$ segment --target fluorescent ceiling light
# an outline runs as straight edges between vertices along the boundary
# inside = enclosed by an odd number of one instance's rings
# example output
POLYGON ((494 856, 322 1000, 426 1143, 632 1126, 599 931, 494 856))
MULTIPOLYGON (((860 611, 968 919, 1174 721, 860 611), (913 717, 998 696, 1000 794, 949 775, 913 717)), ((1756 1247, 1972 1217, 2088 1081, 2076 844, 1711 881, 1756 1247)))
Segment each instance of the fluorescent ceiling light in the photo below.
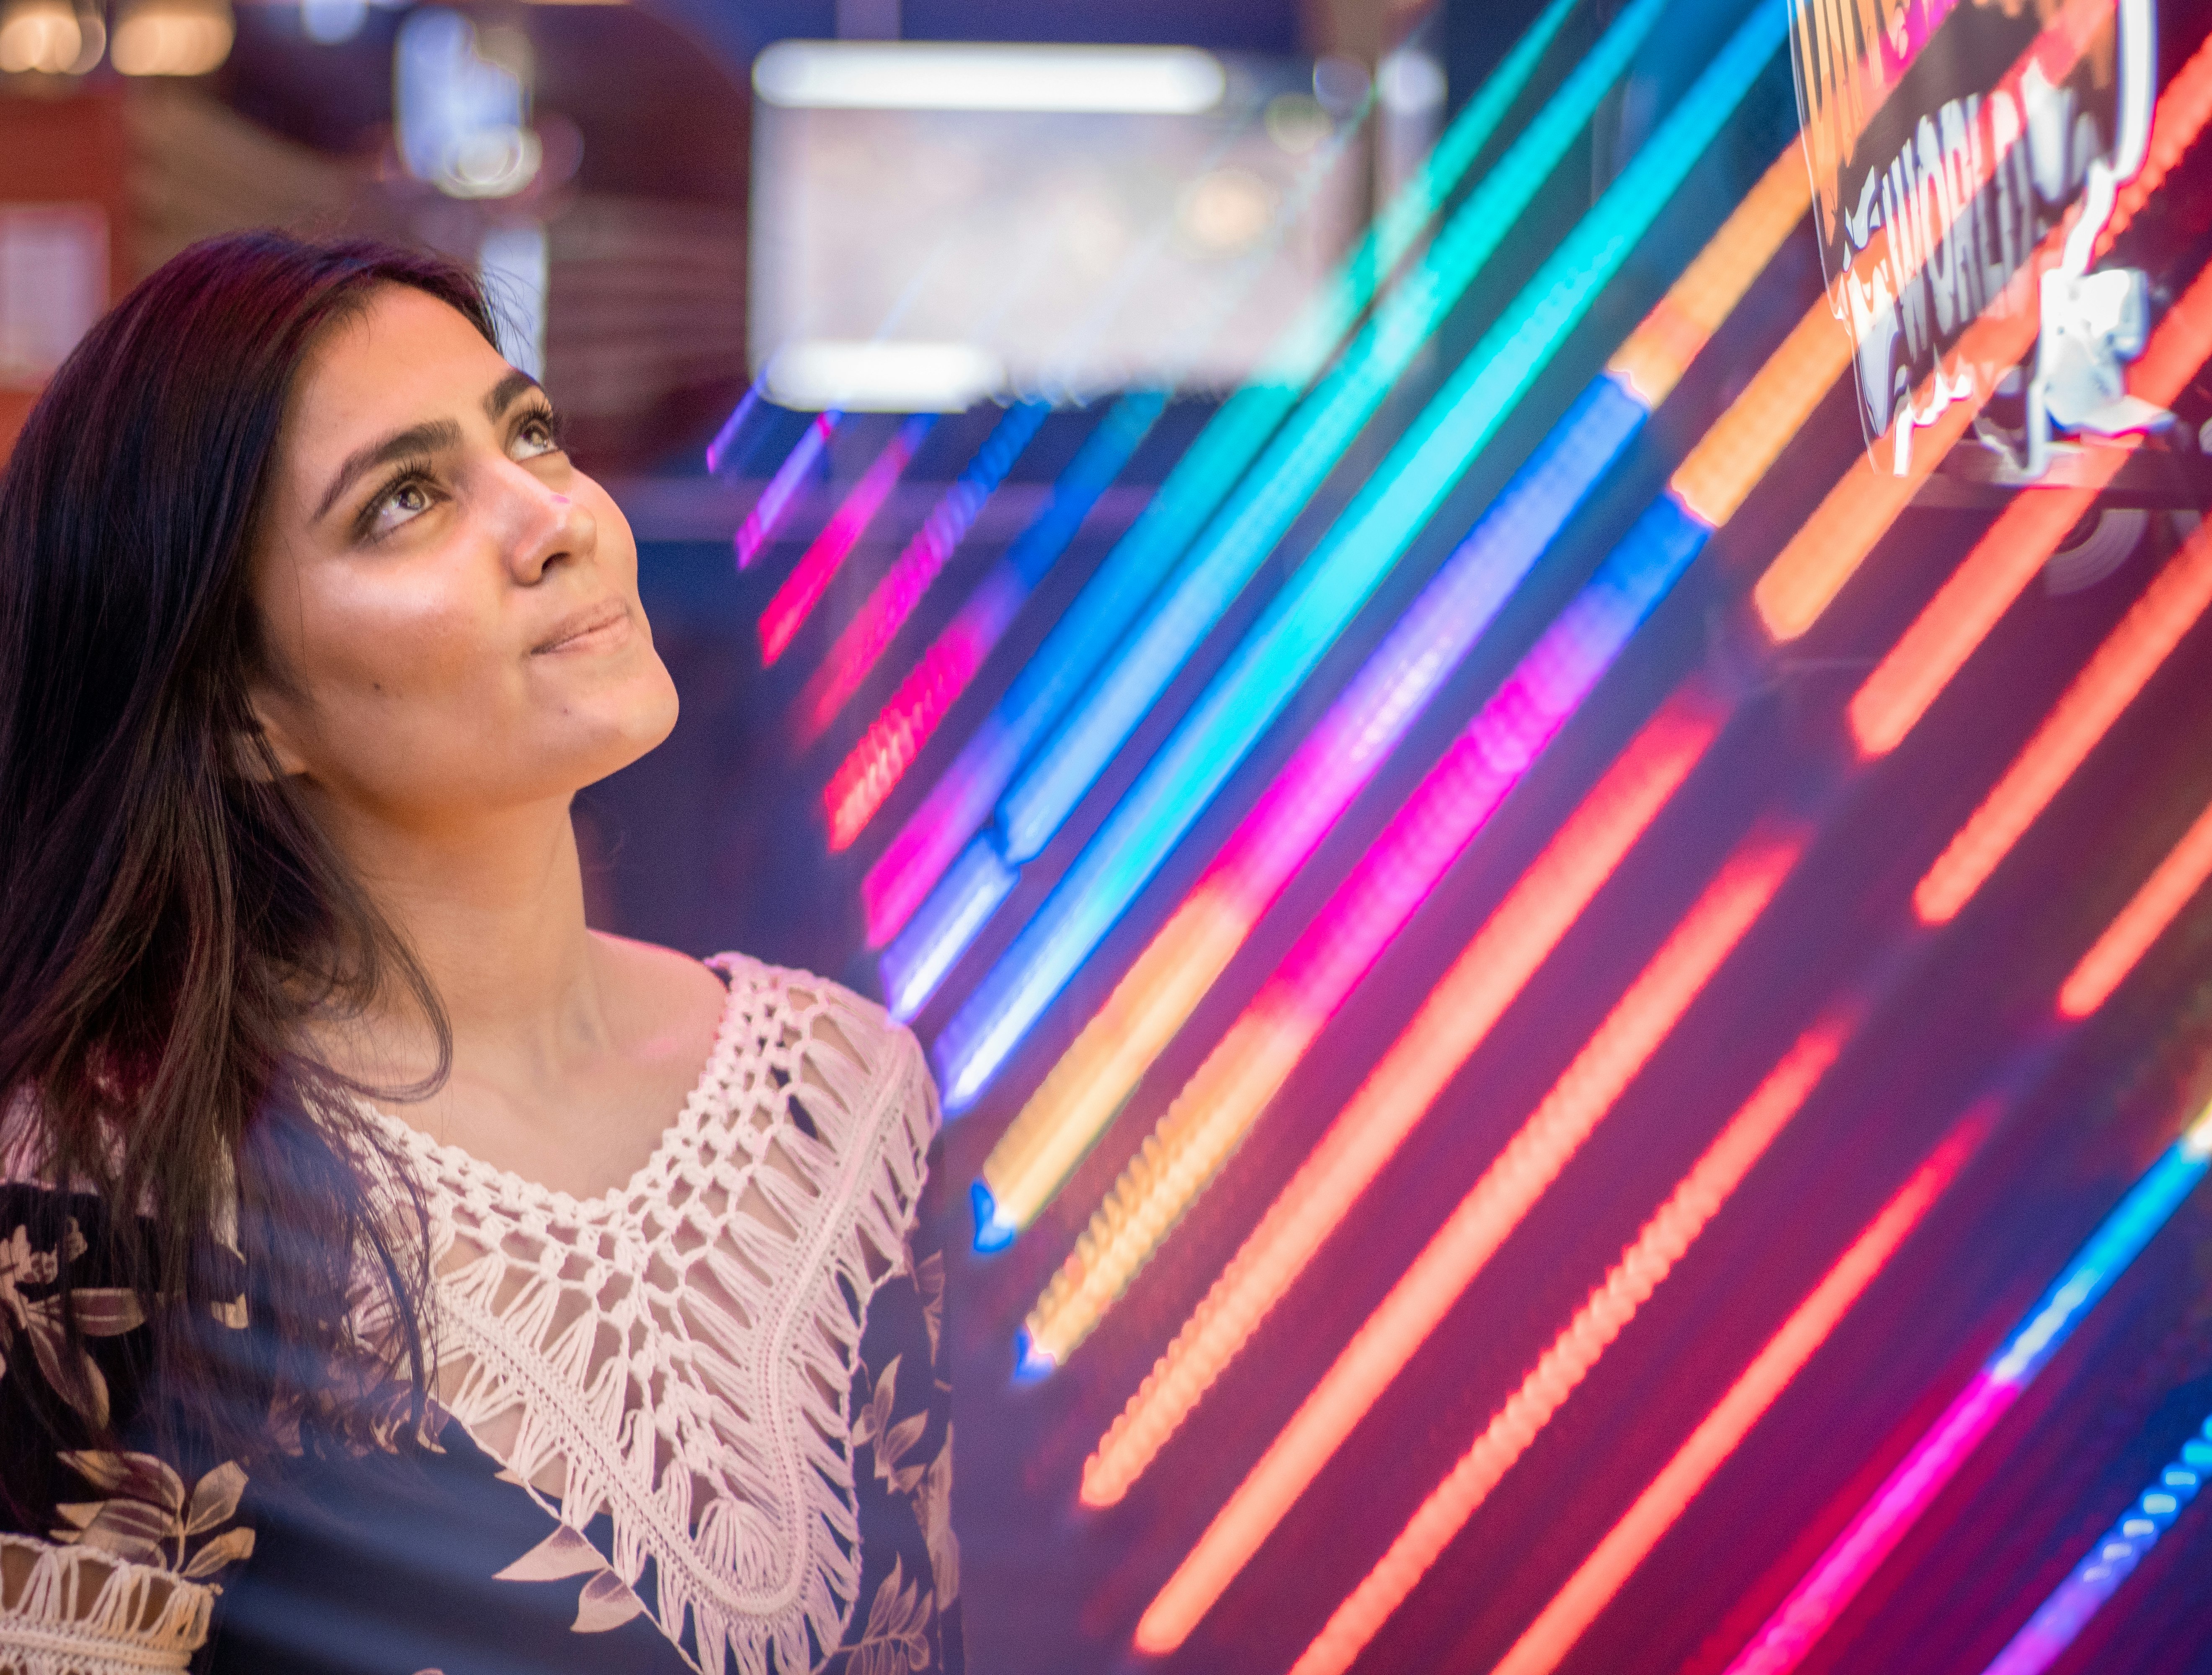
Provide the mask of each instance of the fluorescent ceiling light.
POLYGON ((1220 101, 1227 82, 1221 63, 1210 53, 1189 47, 1049 46, 957 43, 784 41, 771 46, 756 60, 752 79, 758 95, 773 105, 799 107, 1188 114, 1209 110, 1220 101))
POLYGON ((817 340, 792 343, 774 354, 766 373, 769 398, 785 407, 809 410, 839 410, 909 413, 962 411, 1000 391, 1006 379, 1000 358, 978 346, 956 343, 844 342, 817 340))

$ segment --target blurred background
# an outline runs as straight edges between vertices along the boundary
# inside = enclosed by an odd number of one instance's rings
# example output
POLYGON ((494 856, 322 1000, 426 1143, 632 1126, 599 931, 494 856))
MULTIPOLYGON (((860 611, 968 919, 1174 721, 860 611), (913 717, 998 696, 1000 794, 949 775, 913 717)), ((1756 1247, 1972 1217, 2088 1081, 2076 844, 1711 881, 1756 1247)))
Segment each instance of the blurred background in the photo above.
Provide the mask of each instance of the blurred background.
POLYGON ((252 225, 426 244, 483 274, 514 362, 538 373, 638 535, 643 597, 684 707, 670 743, 578 803, 594 924, 704 954, 727 947, 840 977, 914 1025, 943 1085, 962 1607, 975 1671, 2212 1671, 2212 1513, 2192 1503, 2212 1458, 2212 53, 2206 0, 0 0, 0 451, 91 319, 185 244, 252 225))

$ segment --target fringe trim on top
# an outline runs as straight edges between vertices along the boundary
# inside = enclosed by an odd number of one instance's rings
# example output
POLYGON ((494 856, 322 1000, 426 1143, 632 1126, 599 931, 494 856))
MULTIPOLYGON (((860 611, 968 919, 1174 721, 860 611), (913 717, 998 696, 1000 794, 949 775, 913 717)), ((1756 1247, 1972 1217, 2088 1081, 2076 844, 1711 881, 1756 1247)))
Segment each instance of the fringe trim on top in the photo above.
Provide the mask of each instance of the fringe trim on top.
POLYGON ((0 1533, 0 1562, 10 1571, 25 1554, 31 1568, 21 1585, 0 1588, 0 1662, 15 1675, 130 1675, 146 1671, 182 1671, 208 1636, 214 1589, 150 1566, 123 1563, 92 1548, 53 1545, 30 1537, 0 1533))

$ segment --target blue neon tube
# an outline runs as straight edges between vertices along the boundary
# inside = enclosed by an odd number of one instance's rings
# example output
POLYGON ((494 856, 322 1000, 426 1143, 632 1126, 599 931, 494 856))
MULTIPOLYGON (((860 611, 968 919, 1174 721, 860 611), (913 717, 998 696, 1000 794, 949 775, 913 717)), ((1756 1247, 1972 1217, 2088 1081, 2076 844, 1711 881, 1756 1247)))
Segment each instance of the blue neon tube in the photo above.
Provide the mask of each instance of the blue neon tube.
POLYGON ((1792 1667, 1894 1549, 1962 1465, 2202 1180, 2212 1153, 2212 1111, 2197 1118, 2146 1172, 2100 1225, 2027 1316, 1907 1453, 1730 1666, 1730 1671, 1792 1667))
POLYGON ((2039 1608, 1988 1668, 1984 1675, 2039 1675, 2064 1652, 2199 1491, 2212 1466, 2212 1418, 2206 1419, 2198 1435, 2185 1442, 2178 1456, 2165 1466, 2039 1608))

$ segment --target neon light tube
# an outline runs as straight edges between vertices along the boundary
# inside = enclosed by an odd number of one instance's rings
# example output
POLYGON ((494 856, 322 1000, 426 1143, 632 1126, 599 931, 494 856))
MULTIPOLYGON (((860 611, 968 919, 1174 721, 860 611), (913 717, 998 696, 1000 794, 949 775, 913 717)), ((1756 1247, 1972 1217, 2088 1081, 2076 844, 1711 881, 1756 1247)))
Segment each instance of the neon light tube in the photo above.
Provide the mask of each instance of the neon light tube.
POLYGON ((1449 127, 1414 174, 1334 272, 1255 379, 1225 402, 1171 469, 1143 514, 1119 542, 1024 670, 981 732, 957 758, 866 878, 871 945, 881 949, 901 929, 988 815, 1020 764, 1073 702, 1188 545, 1196 537, 1366 308, 1376 290, 1415 245, 1524 90, 1577 0, 1553 0, 1449 127))
POLYGON ((2212 873, 2212 808, 2208 806, 2069 974, 2060 992, 2057 1006, 2060 1017, 2076 1020, 2088 1016, 2099 1008, 2212 873))
POLYGON ((2190 1439, 2039 1608, 1988 1668, 1984 1675, 2039 1675, 2064 1652, 2199 1491, 2212 1466, 2212 1418, 2207 1418, 2198 1435, 2190 1439))
POLYGON ((975 677, 1029 595, 1003 562, 994 567, 908 671, 823 788, 823 797, 830 853, 841 853, 855 841, 933 736, 945 715, 975 677))
POLYGON ((1343 1670, 1356 1658, 1634 1317, 1802 1103, 1840 1050, 1847 1029, 1832 1020, 1802 1038, 1656 1213, 1441 1484, 1428 1496, 1382 1558, 1337 1609, 1293 1668, 1308 1675, 1343 1670))
MULTIPOLYGON (((1634 0, 1460 212, 1309 403, 1295 415, 1068 719, 1009 791, 998 812, 1006 856, 1019 863, 1040 853, 1194 651, 1273 551, 1413 360, 1497 249, 1657 18, 1657 8, 1634 0)), ((1328 592, 1316 573, 1359 563, 1372 547, 1386 568, 1618 268, 1787 33, 1783 6, 1760 0, 1745 26, 1431 401, 1285 592, 1328 592)))
POLYGON ((1893 1471, 1730 1666, 1725 1675, 1784 1675, 1795 1669, 1980 1442, 2201 1180, 2212 1156, 2212 1109, 2206 1110, 2166 1150, 2098 1228, 2032 1310, 1893 1471))
MULTIPOLYGON (((1516 1642, 1492 1675, 1545 1675, 1557 1665, 1793 1377, 1880 1265, 1876 1261, 1824 1317, 1816 1331, 1802 1324, 1810 1301, 1786 1325, 1516 1642)), ((1956 1155, 1944 1182, 1986 1132, 1996 1114, 1986 1101, 1967 1117, 1943 1149, 1956 1155)), ((2212 1154, 2212 1134, 2203 1149, 2212 1154)))
POLYGON ((861 683, 934 580, 1051 410, 1042 403, 1020 402, 1005 411, 970 463, 944 494, 919 531, 843 630, 795 705, 796 730, 803 744, 818 737, 861 683))
POLYGON ((1705 247, 1610 358, 1606 371, 1650 412, 1663 402, 1806 214, 1810 202, 1794 138, 1727 217, 1705 247))
POLYGON ((1503 491, 1279 774, 1202 878, 1048 1077, 986 1161, 979 1201, 991 1207, 978 1237, 982 1248, 999 1248, 1039 1213, 1292 876, 1468 653, 1502 604, 1630 441, 1804 213, 1809 198, 1795 140, 1503 491))
POLYGON ((935 414, 921 414, 908 417, 864 473, 769 602, 760 620, 763 665, 774 665, 789 644, 935 424, 935 414))
MULTIPOLYGON (((1816 622, 1980 410, 1990 392, 1975 379, 1972 390, 1951 401, 1922 435, 1913 437, 1900 470, 1878 472, 1856 460, 1762 575, 1753 591, 1753 604, 1767 635, 1779 644, 1801 636, 1816 622)), ((2212 112, 2212 67, 2203 49, 2160 99, 2145 165, 2118 195, 2111 218, 2096 242, 2099 254, 2109 250, 2212 112)), ((2112 12, 2110 0, 2075 0, 2042 34, 2007 81, 2017 82, 2030 63, 2050 81, 2063 79, 2112 12)), ((2026 358, 2036 341, 2033 316, 2025 307, 1981 315, 1962 338, 1957 352, 1970 367, 2010 366, 2026 358)), ((2066 238, 2063 227, 2048 236, 2012 282, 2027 290, 2057 260, 2066 238)), ((1889 433, 1893 452, 1900 440, 1894 424, 1889 433)), ((1915 392, 1915 404, 1925 404, 1929 391, 1915 392)))
POLYGON ((842 418, 842 414, 833 410, 816 414, 741 524, 732 541, 737 567, 741 571, 749 567, 792 507, 799 488, 842 418))
POLYGON ((762 379, 757 378, 709 443, 705 452, 705 463, 710 475, 719 475, 728 450, 733 446, 745 422, 762 399, 764 385, 762 379))
POLYGON ((1662 707, 1601 777, 1486 920, 1259 1223, 1086 1462, 1080 1490, 1085 1504, 1100 1508, 1120 1500, 1387 1162, 1704 755, 1721 728, 1720 713, 1696 695, 1679 695, 1662 707))
POLYGON ((1771 898, 1798 853, 1799 841, 1754 835, 1731 857, 1514 1137, 1357 1332, 1218 1514, 1144 1615, 1138 1635, 1139 1649, 1157 1654, 1179 1645, 1260 1545, 1617 1101, 1771 898))
POLYGON ((1339 1608, 1297 1666, 1336 1671, 1350 1663, 1632 1320, 1802 1103, 1841 1050, 1849 1026, 1832 1018, 1802 1035, 1705 1151, 1601 1281, 1371 1571, 1339 1608))
POLYGON ((886 1006, 893 1017, 902 1019, 914 1017, 949 968, 953 951, 964 945, 1010 894, 1018 877, 992 846, 980 841, 971 843, 946 873, 947 889, 935 893, 908 927, 907 934, 944 963, 934 965, 921 958, 899 969, 908 987, 892 989, 886 994, 886 1006), (939 923, 939 915, 953 916, 949 923, 939 923))
POLYGON ((2099 647, 1995 786, 1951 841, 1916 889, 1913 905, 1923 922, 1947 922, 1962 908, 2212 602, 2212 527, 2199 525, 2099 647))
MULTIPOLYGON (((1820 1348, 1948 1186, 1986 1133, 1986 1122, 1970 1114, 1902 1186, 1790 1315, 1700 1424, 1504 1656, 1492 1675, 1549 1675, 1644 1558, 1820 1348)), ((1335 1666, 1326 1661, 1326 1629, 1315 1669, 1335 1666)))
MULTIPOLYGON (((828 784, 823 793, 832 853, 843 850, 858 836, 979 670, 1030 596, 1072 540, 1099 498, 1148 434, 1165 407, 1163 391, 1139 391, 1117 399, 1056 481, 1047 507, 986 575, 907 677, 828 784)), ((914 902, 894 913, 881 893, 882 880, 907 877, 899 850, 915 828, 912 822, 863 882, 871 945, 881 946, 913 912, 914 902)))
MULTIPOLYGON (((965 1108, 1160 865, 1379 583, 1626 256, 1783 39, 1786 17, 1778 1, 1764 0, 1620 177, 1487 334, 1360 492, 1318 550, 1279 594, 1021 934, 937 1041, 936 1053, 950 1110, 965 1108)), ((1684 562, 1705 535, 1676 513, 1664 531, 1644 524, 1623 547, 1678 553, 1684 562)), ((1009 856, 1024 853, 1017 837, 1008 836, 1009 856)))
POLYGON ((2111 480, 2132 449, 2130 446, 2097 446, 2084 458, 2085 485, 2019 495, 2010 502, 1854 695, 1847 710, 1858 752, 1871 760, 1899 744, 2111 480))
MULTIPOLYGON (((1869 757, 1882 755, 1899 743, 2126 460, 2136 445, 2130 439, 2123 446, 2090 446, 2082 458, 2086 482, 2076 488, 2040 489, 2016 495, 1851 699, 1848 716, 1859 751, 1869 757)), ((2212 354, 2212 268, 2200 275, 2154 330, 2142 357, 2128 371, 2129 391, 2160 407, 2169 406, 2212 354)))
POLYGON ((1041 1211, 1299 866, 1377 769, 1489 624, 1511 589, 1638 428, 1647 411, 1608 378, 1597 379, 1412 606, 1267 791, 1193 893, 1148 947, 1103 1010, 1070 1047, 986 1161, 982 1180, 994 1208, 983 1247, 1001 1246, 1041 1211))

